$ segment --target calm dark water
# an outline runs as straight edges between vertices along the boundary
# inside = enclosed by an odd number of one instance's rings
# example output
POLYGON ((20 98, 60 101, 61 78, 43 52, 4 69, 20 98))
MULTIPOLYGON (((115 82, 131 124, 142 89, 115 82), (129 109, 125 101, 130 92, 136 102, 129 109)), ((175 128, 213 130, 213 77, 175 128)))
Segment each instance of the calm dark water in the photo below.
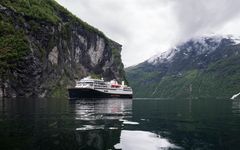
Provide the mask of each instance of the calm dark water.
POLYGON ((66 99, 9 99, 7 100, 0 100, 0 150, 102 150, 106 149, 141 150, 181 149, 194 150, 229 150, 240 149, 240 101, 222 100, 218 99, 184 100, 179 99, 171 100, 137 99, 130 100, 120 99, 82 100, 74 101, 70 101, 66 99))

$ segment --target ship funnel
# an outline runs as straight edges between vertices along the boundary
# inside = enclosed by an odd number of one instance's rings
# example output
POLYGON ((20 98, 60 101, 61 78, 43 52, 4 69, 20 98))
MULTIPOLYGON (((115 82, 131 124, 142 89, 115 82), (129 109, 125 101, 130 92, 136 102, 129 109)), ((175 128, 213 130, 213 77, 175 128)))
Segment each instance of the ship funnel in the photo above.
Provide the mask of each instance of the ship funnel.
POLYGON ((125 83, 126 82, 122 81, 122 85, 125 85, 125 83))

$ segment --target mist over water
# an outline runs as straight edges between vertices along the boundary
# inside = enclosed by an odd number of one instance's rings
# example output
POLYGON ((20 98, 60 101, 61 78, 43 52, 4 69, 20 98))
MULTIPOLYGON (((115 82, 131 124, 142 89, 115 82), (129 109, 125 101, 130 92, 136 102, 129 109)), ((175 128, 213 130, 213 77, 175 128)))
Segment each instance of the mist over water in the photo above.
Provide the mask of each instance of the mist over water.
POLYGON ((103 99, 70 101, 66 99, 8 99, 0 101, 0 149, 8 150, 13 149, 25 150, 26 149, 32 149, 36 150, 41 149, 47 150, 52 149, 56 150, 61 149, 83 150, 88 149, 92 150, 111 149, 135 150, 156 149, 217 149, 238 149, 240 145, 240 101, 235 101, 215 99, 188 100, 180 99, 165 100, 153 99, 135 99, 131 100, 123 99, 103 99))

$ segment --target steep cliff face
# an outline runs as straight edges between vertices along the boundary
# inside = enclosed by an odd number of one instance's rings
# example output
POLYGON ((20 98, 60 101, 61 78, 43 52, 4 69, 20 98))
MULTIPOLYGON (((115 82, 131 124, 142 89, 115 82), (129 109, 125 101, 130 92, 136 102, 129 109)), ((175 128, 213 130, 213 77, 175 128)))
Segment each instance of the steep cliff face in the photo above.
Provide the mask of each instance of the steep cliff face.
POLYGON ((151 58, 148 60, 136 66, 127 68, 126 70, 128 79, 130 84, 133 88, 136 97, 160 97, 164 98, 179 97, 216 97, 229 98, 233 95, 240 92, 240 40, 233 37, 223 36, 215 36, 211 37, 205 37, 195 38, 181 44, 161 54, 151 58))
POLYGON ((125 74, 123 69, 123 65, 121 61, 121 45, 109 39, 101 32, 82 21, 74 16, 65 9, 52 0, 39 1, 37 0, 21 0, 17 1, 11 0, 2 0, 0 3, 0 32, 1 68, 1 85, 5 87, 7 96, 37 96, 41 97, 50 96, 57 96, 66 95, 66 87, 74 85, 74 80, 89 75, 102 77, 107 80, 114 79, 121 80, 125 80, 125 74))

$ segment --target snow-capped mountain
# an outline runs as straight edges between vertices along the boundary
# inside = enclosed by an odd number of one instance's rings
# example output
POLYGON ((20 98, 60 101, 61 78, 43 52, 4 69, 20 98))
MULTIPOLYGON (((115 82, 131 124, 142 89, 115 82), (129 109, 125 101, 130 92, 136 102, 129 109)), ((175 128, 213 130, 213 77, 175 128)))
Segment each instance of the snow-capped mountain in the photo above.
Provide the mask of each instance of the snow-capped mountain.
POLYGON ((207 55, 213 52, 219 47, 225 45, 223 46, 231 45, 235 45, 240 43, 240 37, 231 35, 222 36, 218 36, 214 35, 216 36, 209 36, 199 37, 193 38, 186 42, 180 44, 175 47, 168 50, 162 53, 156 55, 147 60, 148 63, 155 64, 162 63, 171 62, 173 58, 176 54, 181 52, 186 56, 190 55, 188 54, 194 52, 195 52, 196 55, 207 55))
POLYGON ((191 86, 194 92, 193 96, 199 97, 200 96, 206 97, 210 96, 231 97, 231 94, 240 92, 240 37, 232 36, 205 36, 203 37, 199 37, 193 38, 174 47, 163 53, 156 55, 142 63, 126 69, 128 80, 133 88, 136 97, 166 97, 185 96, 189 96, 189 87, 191 86))

